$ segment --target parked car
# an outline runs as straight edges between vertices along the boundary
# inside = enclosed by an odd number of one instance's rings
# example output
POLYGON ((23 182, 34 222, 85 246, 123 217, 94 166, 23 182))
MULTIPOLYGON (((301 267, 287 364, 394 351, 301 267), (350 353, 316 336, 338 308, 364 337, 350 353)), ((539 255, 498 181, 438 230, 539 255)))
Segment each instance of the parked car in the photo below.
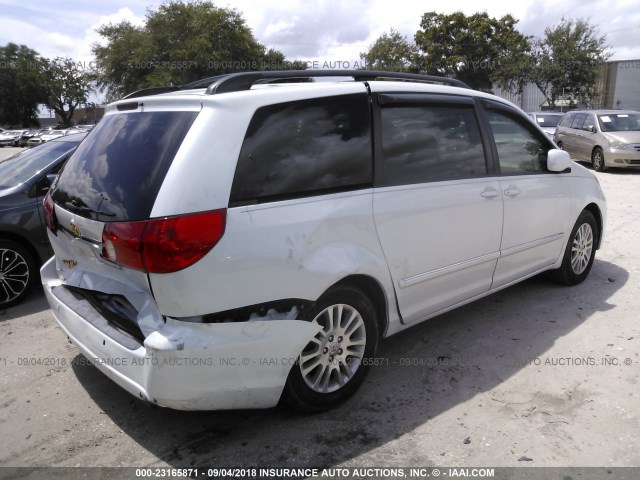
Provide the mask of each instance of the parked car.
POLYGON ((27 130, 6 130, 0 133, 0 147, 8 146, 12 146, 16 147, 20 145, 20 140, 23 134, 27 132, 27 130))
POLYGON ((282 400, 301 410, 316 411, 334 407, 354 392, 376 359, 379 340, 434 316, 545 271, 561 284, 574 285, 586 279, 601 241, 606 219, 606 200, 594 175, 556 147, 523 111, 501 98, 472 90, 454 79, 387 72, 325 70, 229 74, 184 86, 138 92, 107 107, 106 114, 72 156, 44 201, 49 235, 55 254, 40 271, 51 310, 66 335, 97 367, 131 394, 159 405, 187 410, 271 407, 282 400), (354 81, 261 84, 275 80, 349 75, 354 81))
POLYGON ((39 134, 39 130, 26 130, 21 136, 19 142, 19 146, 26 147, 28 146, 28 141, 33 137, 39 134))
POLYGON ((50 130, 35 136, 28 140, 27 145, 29 146, 33 146, 61 137, 65 135, 65 130, 50 130))
POLYGON ((640 168, 640 112, 617 110, 591 110, 589 111, 573 111, 566 114, 557 127, 555 138, 557 145, 570 153, 574 160, 590 162, 595 170, 603 172, 607 167, 628 168, 640 168))
POLYGON ((557 125, 565 114, 558 112, 528 112, 528 114, 541 129, 554 141, 554 136, 557 125))
POLYGON ((0 161, 0 309, 14 305, 23 299, 30 287, 37 284, 39 266, 53 254, 46 233, 42 203, 45 194, 53 177, 85 135, 76 135, 57 139, 33 149, 23 151, 16 155, 0 161))

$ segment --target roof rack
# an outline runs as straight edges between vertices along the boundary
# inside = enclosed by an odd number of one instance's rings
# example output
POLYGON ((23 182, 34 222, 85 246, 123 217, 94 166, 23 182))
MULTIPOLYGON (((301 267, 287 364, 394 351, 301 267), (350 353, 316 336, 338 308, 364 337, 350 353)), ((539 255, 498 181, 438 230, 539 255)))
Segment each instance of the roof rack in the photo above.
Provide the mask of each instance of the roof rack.
POLYGON ((153 95, 175 91, 206 88, 205 94, 209 95, 249 90, 255 84, 274 83, 280 80, 297 81, 310 81, 314 78, 323 77, 353 77, 354 81, 369 81, 390 79, 414 82, 434 83, 469 89, 470 87, 462 81, 452 78, 418 74, 382 71, 362 70, 288 70, 286 71, 256 71, 225 74, 206 78, 180 86, 154 87, 140 90, 127 95, 123 99, 129 99, 147 95, 153 95))
POLYGON ((459 80, 446 77, 394 72, 363 70, 290 70, 288 71, 259 71, 236 73, 202 80, 198 82, 198 87, 190 87, 196 89, 207 81, 211 80, 205 93, 210 95, 212 94, 225 93, 248 90, 256 83, 265 83, 270 80, 289 79, 310 79, 320 77, 353 77, 354 81, 368 81, 390 79, 418 82, 436 83, 465 88, 471 88, 459 80))

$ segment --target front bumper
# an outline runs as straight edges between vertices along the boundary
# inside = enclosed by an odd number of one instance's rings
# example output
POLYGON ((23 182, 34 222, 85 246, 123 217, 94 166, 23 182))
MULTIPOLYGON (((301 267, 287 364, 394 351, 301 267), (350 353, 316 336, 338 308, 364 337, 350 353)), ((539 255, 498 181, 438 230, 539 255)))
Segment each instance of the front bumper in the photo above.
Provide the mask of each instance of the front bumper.
POLYGON ((605 153, 605 162, 606 166, 621 168, 640 168, 640 151, 634 149, 622 150, 617 150, 609 148, 605 153))
POLYGON ((163 326, 149 335, 140 344, 109 332, 95 322, 91 323, 86 318, 100 314, 85 304, 71 300, 61 280, 57 277, 55 256, 42 267, 41 275, 45 293, 53 314, 65 334, 93 364, 117 384, 136 396, 162 406, 182 410, 198 410, 256 408, 269 408, 278 403, 289 372, 303 348, 320 329, 319 325, 301 320, 263 320, 233 323, 206 324, 185 322, 167 318, 163 326))

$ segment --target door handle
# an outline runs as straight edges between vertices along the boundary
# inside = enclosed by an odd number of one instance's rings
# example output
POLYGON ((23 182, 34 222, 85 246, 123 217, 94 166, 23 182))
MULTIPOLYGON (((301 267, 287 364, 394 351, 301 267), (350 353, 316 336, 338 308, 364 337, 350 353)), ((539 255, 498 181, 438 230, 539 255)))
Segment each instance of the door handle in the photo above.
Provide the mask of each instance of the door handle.
POLYGON ((516 196, 522 193, 520 189, 515 186, 509 186, 504 192, 505 195, 508 196, 516 196))
POLYGON ((482 191, 480 195, 485 198, 492 198, 496 197, 500 195, 500 193, 497 189, 487 187, 482 191))

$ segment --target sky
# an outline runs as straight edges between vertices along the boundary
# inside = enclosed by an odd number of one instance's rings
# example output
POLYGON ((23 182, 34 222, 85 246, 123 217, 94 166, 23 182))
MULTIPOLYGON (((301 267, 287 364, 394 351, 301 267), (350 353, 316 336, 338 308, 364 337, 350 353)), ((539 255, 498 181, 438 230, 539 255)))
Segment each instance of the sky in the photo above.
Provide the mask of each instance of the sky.
MULTIPOLYGON (((444 3, 395 0, 352 0, 348 2, 338 2, 326 0, 279 0, 268 2, 261 0, 213 0, 216 6, 234 8, 242 13, 248 25, 260 43, 284 53, 288 61, 296 59, 339 68, 355 68, 361 52, 366 51, 380 35, 393 28, 411 40, 418 29, 422 14, 429 11, 448 14, 458 10, 468 15, 481 11, 498 18, 508 13, 520 21, 516 26, 524 34, 542 37, 545 27, 554 27, 563 18, 585 18, 598 27, 601 34, 606 34, 613 60, 640 60, 640 2, 636 0, 522 0, 518 2, 499 0, 450 0, 444 3)), ((143 24, 147 10, 156 8, 161 2, 152 0, 111 1, 79 0, 46 1, 40 0, 0 0, 0 46, 10 42, 26 45, 48 58, 69 57, 88 66, 92 60, 91 45, 102 40, 95 30, 98 26, 127 20, 135 24, 143 24)))

